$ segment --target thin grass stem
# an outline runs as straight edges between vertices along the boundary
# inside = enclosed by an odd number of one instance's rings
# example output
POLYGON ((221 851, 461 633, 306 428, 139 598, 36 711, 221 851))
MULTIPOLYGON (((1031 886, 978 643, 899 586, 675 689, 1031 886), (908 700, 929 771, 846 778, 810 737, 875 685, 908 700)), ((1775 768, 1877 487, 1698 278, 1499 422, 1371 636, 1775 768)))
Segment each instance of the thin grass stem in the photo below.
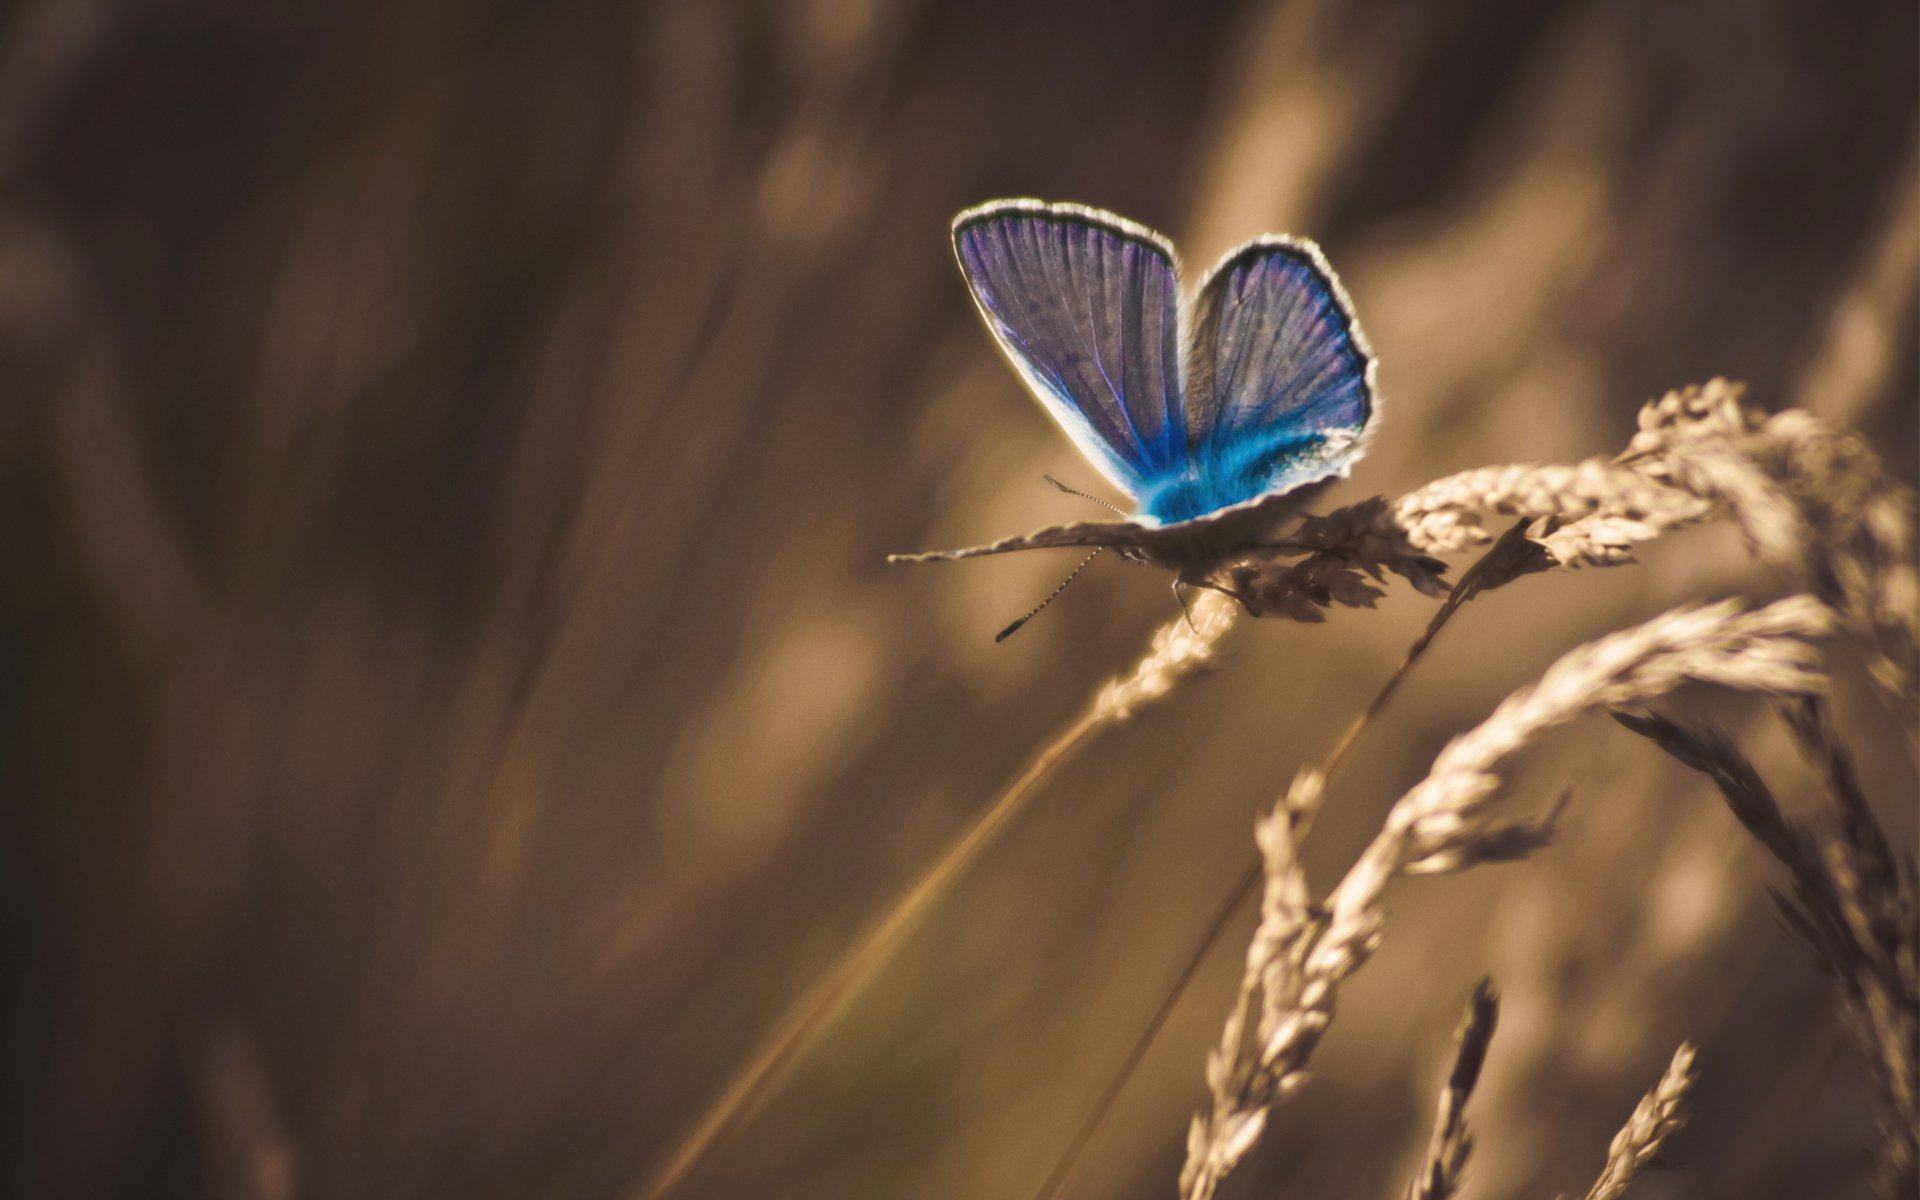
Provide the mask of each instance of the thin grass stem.
MULTIPOLYGON (((1193 951, 1174 978, 1159 1005, 1142 1028, 1035 1195, 1035 1200, 1055 1200, 1093 1137, 1236 914, 1264 880, 1264 859, 1256 853, 1217 909, 1193 951)), ((1526 553, 1525 521, 1518 522, 1465 572, 1365 709, 1349 723, 1320 768, 1320 779, 1330 778, 1442 629, 1468 599, 1515 576, 1501 573, 1526 553)), ((1317 810, 1317 804, 1301 812, 1295 835, 1303 838, 1317 810)))
POLYGON ((1184 615, 1159 629, 1148 653, 1128 678, 1112 680, 1098 692, 1088 709, 1044 747, 996 799, 783 1016, 759 1050, 737 1070, 676 1141, 650 1176, 632 1193, 637 1200, 661 1200, 683 1185, 716 1143, 774 1089, 786 1071, 852 1001, 864 985, 899 948, 910 928, 1020 812, 1052 771, 1079 750, 1102 727, 1128 719, 1141 706, 1160 699, 1180 683, 1207 669, 1215 644, 1232 624, 1238 609, 1228 598, 1210 594, 1195 603, 1198 623, 1184 615))

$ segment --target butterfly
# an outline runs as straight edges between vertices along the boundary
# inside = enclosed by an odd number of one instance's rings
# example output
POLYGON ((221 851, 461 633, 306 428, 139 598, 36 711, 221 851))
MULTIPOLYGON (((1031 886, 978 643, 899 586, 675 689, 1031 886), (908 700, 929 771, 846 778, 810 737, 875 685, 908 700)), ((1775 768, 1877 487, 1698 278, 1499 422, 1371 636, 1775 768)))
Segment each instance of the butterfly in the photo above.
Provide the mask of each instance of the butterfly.
POLYGON ((982 319, 1031 392, 1096 469, 1136 505, 1123 520, 1062 525, 976 547, 892 557, 894 561, 936 561, 1051 547, 1108 548, 1176 571, 1175 585, 1215 586, 1209 578, 1233 557, 1272 543, 1273 529, 1358 460, 1374 405, 1375 360, 1344 290, 1314 243, 1280 235, 1261 236, 1229 252, 1183 303, 1177 254, 1166 236, 1109 212, 1079 205, 1011 198, 963 210, 952 222, 953 249, 982 319))

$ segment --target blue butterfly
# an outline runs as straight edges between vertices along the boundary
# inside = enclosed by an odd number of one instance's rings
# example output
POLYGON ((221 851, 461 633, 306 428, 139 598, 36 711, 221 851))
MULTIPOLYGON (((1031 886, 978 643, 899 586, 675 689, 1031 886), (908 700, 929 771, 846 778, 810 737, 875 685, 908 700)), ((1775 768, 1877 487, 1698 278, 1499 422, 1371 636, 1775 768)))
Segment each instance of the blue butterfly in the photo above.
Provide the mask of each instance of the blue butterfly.
POLYGON ((1210 574, 1237 554, 1272 542, 1261 540, 1360 457, 1374 402, 1374 359, 1342 287, 1313 242, 1282 236, 1258 237, 1227 254, 1184 305, 1179 296, 1177 254, 1166 237, 1107 211, 1017 198, 990 202, 959 213, 951 226, 956 257, 985 323, 1030 390, 1093 465, 1137 506, 1125 521, 1075 523, 972 548, 893 557, 907 561, 950 559, 1049 547, 1106 547, 1177 570, 1176 584, 1209 585, 1210 574))

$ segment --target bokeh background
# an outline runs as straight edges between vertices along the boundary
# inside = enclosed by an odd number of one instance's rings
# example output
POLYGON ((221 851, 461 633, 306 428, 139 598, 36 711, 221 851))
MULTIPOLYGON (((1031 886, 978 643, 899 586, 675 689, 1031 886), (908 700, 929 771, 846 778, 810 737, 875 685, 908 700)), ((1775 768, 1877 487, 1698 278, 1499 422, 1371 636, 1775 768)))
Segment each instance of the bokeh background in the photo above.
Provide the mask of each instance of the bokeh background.
MULTIPOLYGON (((1462 0, 1420 6, 1316 0, 544 3, 23 0, 5 12, 0 71, 0 966, 5 986, 0 1179, 16 1197, 624 1197, 795 997, 1172 612, 1158 575, 1104 562, 1010 643, 990 635, 1059 580, 1070 555, 889 568, 885 552, 980 541, 1091 511, 1039 478, 1097 483, 999 360, 968 304, 946 242, 952 212, 1002 194, 1092 202, 1168 231, 1198 266, 1254 233, 1291 230, 1326 246, 1382 359, 1383 414, 1371 457, 1336 501, 1397 492, 1463 467, 1615 452, 1643 400, 1718 372, 1870 435, 1901 478, 1916 474, 1919 19, 1911 2, 1462 0)), ((1619 1124, 1683 1037, 1702 1046, 1694 1120, 1641 1197, 1865 1195, 1873 1138, 1865 1084, 1818 977, 1769 912, 1770 865, 1696 780, 1608 722, 1575 730, 1530 757, 1512 792, 1521 811, 1573 789, 1562 842, 1532 863, 1395 886, 1383 952, 1348 988, 1314 1080, 1228 1190, 1233 1197, 1398 1195, 1424 1143, 1451 1029, 1475 979, 1493 974, 1507 1001, 1475 1113, 1479 1196, 1583 1192, 1619 1124)), ((1034 1189, 1250 854, 1252 818, 1370 697, 1432 608, 1399 586, 1376 612, 1339 611, 1323 626, 1245 622, 1221 671, 1076 758, 686 1191, 692 1197, 1016 1197, 1034 1189)), ((1640 567, 1531 577, 1466 608, 1337 782, 1309 864, 1329 883, 1442 744, 1573 644, 1699 595, 1779 593, 1723 528, 1652 546, 1640 567)), ((1168 1196, 1240 956, 1217 952, 1089 1150, 1070 1195, 1168 1196)), ((1914 779, 1897 730, 1838 651, 1839 711, 1897 842, 1914 842, 1914 779)), ((1686 693, 1669 710, 1723 721, 1795 804, 1814 790, 1763 706, 1686 693)))

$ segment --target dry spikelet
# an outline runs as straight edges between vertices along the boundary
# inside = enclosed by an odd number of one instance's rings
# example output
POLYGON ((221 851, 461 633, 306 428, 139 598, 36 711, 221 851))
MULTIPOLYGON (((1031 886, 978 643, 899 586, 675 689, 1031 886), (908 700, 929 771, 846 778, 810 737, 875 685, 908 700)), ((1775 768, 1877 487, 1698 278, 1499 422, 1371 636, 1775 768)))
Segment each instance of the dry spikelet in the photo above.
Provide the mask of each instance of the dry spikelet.
POLYGON ((1319 517, 1309 517, 1279 553, 1240 562, 1225 572, 1223 585, 1252 613, 1316 621, 1331 604, 1370 607, 1382 592, 1369 583, 1398 573, 1427 595, 1440 595, 1443 566, 1435 557, 1491 541, 1484 516, 1526 517, 1544 566, 1615 566, 1630 562, 1636 545, 1729 512, 1740 524, 1752 551, 1842 614, 1845 628, 1866 647, 1873 678, 1910 729, 1920 718, 1920 576, 1915 559, 1916 503, 1913 491, 1887 476, 1879 460, 1856 435, 1834 431, 1807 412, 1790 410, 1769 416, 1744 406, 1742 385, 1716 379, 1669 393, 1641 409, 1638 430, 1622 455, 1572 464, 1510 465, 1473 469, 1434 481, 1390 503, 1377 497, 1319 517))
POLYGON ((1915 561, 1916 503, 1913 491, 1887 475, 1879 459, 1858 435, 1834 430, 1803 410, 1789 410, 1767 416, 1741 406, 1741 386, 1719 379, 1674 393, 1641 413, 1641 429, 1620 461, 1732 512, 1753 552, 1840 613, 1844 629, 1864 647, 1872 676, 1893 709, 1911 729, 1920 717, 1920 574, 1915 561))
POLYGON ((1471 470, 1438 480, 1402 498, 1393 508, 1394 520, 1414 545, 1431 553, 1445 553, 1483 542, 1490 536, 1476 516, 1491 513, 1549 520, 1584 530, 1581 537, 1561 536, 1565 556, 1555 555, 1562 565, 1613 565, 1628 561, 1631 544, 1701 520, 1712 512, 1712 503, 1650 479, 1639 471, 1600 458, 1571 465, 1515 465, 1471 470))
POLYGON ((1684 1042, 1676 1051, 1660 1081, 1642 1099, 1609 1147, 1608 1159, 1601 1174, 1587 1194, 1586 1200, 1617 1200, 1668 1139, 1685 1124, 1684 1103, 1693 1081, 1691 1070, 1696 1051, 1684 1042))
POLYGON ((1092 711, 1095 720, 1126 720, 1138 707, 1163 697, 1178 684, 1208 669, 1217 643, 1233 625, 1239 608, 1221 592, 1203 591, 1192 602, 1186 614, 1162 626, 1153 636, 1151 648, 1129 676, 1110 680, 1098 693, 1092 711))
POLYGON ((1306 516, 1291 537, 1285 554, 1306 554, 1300 562, 1288 564, 1275 557, 1244 561, 1228 569, 1225 587, 1254 616, 1278 616, 1299 621, 1322 621, 1322 611, 1336 603, 1351 607, 1370 607, 1384 592, 1366 581, 1382 581, 1387 573, 1400 575, 1426 596, 1445 595, 1445 563, 1417 549, 1392 519, 1386 499, 1376 497, 1322 516, 1306 516))
POLYGON ((1726 737, 1710 727, 1687 727, 1661 716, 1616 714, 1616 719, 1714 781, 1734 815, 1787 870, 1791 891, 1773 893, 1783 919, 1835 984, 1842 1019, 1873 1080, 1881 1136, 1881 1186, 1888 1196, 1910 1196, 1920 1184, 1920 1106, 1916 1106, 1915 1062, 1920 1059, 1920 897, 1912 857, 1896 855, 1867 804, 1848 756, 1835 738, 1823 704, 1809 698, 1783 708, 1790 729, 1806 757, 1825 781, 1833 807, 1828 818, 1812 826, 1789 820, 1752 764, 1726 737))
POLYGON ((1309 1061, 1331 1019, 1338 986, 1374 953, 1386 915, 1380 901, 1389 879, 1405 873, 1450 871, 1524 854, 1550 837, 1552 820, 1532 823, 1495 822, 1486 815, 1505 761, 1548 731, 1586 715, 1652 700, 1692 680, 1779 694, 1814 694, 1824 683, 1811 641, 1830 633, 1834 620, 1824 604, 1800 595, 1748 613, 1732 602, 1678 609, 1563 655, 1535 685, 1515 693, 1478 727, 1447 744, 1423 781, 1393 804, 1379 833, 1320 907, 1314 907, 1297 851, 1297 833, 1319 805, 1323 781, 1304 774, 1255 830, 1267 870, 1260 922, 1251 941, 1238 997, 1205 1068, 1212 1105, 1192 1121, 1179 1187, 1188 1200, 1207 1199, 1262 1134, 1272 1106, 1304 1085, 1309 1061))
POLYGON ((1448 1200, 1459 1192, 1475 1142, 1465 1120, 1465 1105, 1475 1089, 1497 1021, 1499 999, 1490 979, 1483 979, 1475 990, 1455 1034, 1455 1061, 1439 1101, 1434 1128, 1423 1163, 1406 1194, 1408 1200, 1448 1200))
POLYGON ((1519 464, 1473 469, 1432 482, 1391 503, 1378 497, 1321 516, 1307 518, 1279 554, 1240 562, 1227 572, 1225 586, 1254 615, 1318 621, 1322 610, 1334 604, 1370 607, 1382 592, 1365 581, 1397 573, 1427 595, 1442 594, 1444 564, 1434 557, 1483 544, 1493 539, 1481 518, 1491 514, 1535 521, 1534 568, 1628 563, 1634 545, 1712 516, 1714 503, 1622 461, 1595 458, 1575 464, 1519 464), (1282 556, 1306 554, 1299 563, 1283 563, 1282 556))

